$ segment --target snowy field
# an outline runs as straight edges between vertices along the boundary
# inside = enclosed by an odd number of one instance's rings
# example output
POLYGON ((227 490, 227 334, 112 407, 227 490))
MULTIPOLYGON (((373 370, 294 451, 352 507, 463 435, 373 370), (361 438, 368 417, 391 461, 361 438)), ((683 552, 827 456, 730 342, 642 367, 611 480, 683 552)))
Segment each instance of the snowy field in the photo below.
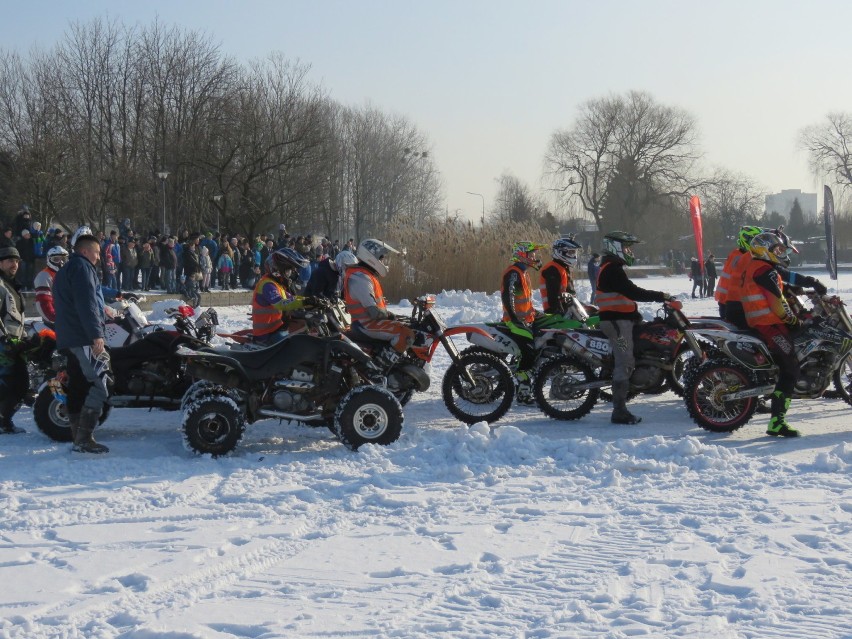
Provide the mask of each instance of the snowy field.
MULTIPOLYGON (((440 381, 449 359, 443 354, 435 361, 432 390, 411 400, 402 439, 388 448, 368 446, 353 454, 325 431, 270 420, 251 425, 234 455, 217 460, 193 456, 182 447, 178 413, 117 408, 97 436, 112 449, 105 457, 83 457, 41 435, 26 408, 16 419, 29 433, 0 438, 0 637, 22 639, 57 637, 148 639, 388 638, 393 637, 544 637, 852 638, 852 589, 852 407, 837 399, 794 401, 789 418, 805 432, 800 440, 777 440, 764 435, 767 416, 759 415, 734 435, 713 435, 694 426, 676 395, 640 396, 630 407, 645 419, 637 426, 611 426, 608 405, 600 405, 581 421, 562 423, 545 418, 536 408, 514 407, 501 422, 469 428, 451 418, 440 398, 440 381)), ((450 324, 499 318, 498 295, 447 292, 439 296, 437 309, 450 324)), ((714 314, 713 301, 689 299, 690 283, 684 277, 640 279, 640 285, 680 294, 689 315, 714 314)), ((247 307, 218 309, 225 330, 245 327, 247 307)), ((839 294, 852 305, 852 274, 841 274, 839 294)), ((649 318, 657 305, 641 305, 649 318)))

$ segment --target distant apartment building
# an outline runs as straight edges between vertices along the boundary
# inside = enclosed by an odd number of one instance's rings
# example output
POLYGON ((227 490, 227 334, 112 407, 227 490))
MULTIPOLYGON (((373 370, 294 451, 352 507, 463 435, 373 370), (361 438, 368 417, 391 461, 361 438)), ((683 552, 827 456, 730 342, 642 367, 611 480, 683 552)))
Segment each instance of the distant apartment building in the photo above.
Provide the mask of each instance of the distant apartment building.
POLYGON ((765 196, 765 206, 766 213, 776 212, 782 215, 789 220, 789 214, 796 199, 798 201, 803 213, 803 217, 806 222, 813 222, 817 221, 817 193, 804 193, 799 189, 786 189, 778 193, 765 196))

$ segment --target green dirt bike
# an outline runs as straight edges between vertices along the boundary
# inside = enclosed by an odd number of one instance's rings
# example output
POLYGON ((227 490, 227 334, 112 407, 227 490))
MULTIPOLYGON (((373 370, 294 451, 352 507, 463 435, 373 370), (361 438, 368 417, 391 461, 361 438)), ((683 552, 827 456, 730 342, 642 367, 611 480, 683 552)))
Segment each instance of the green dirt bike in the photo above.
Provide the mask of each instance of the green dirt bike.
POLYGON ((563 315, 545 314, 538 316, 531 327, 520 326, 510 321, 492 322, 474 325, 480 332, 467 333, 467 338, 473 345, 462 351, 461 355, 472 353, 485 353, 496 355, 507 362, 515 378, 517 403, 525 405, 535 405, 532 389, 535 373, 543 362, 562 353, 562 347, 557 339, 558 331, 573 330, 581 328, 595 328, 598 323, 598 315, 590 316, 588 310, 597 311, 596 307, 586 307, 574 296, 568 293, 563 293, 568 310, 563 315))

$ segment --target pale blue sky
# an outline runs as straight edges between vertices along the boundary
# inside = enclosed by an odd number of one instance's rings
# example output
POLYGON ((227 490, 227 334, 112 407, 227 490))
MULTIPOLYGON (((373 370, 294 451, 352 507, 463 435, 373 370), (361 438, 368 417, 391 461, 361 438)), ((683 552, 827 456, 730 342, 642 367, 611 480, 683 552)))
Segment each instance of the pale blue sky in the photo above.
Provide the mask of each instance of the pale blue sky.
POLYGON ((245 60, 276 50, 312 65, 311 77, 340 102, 357 106, 369 102, 387 112, 405 114, 433 142, 433 157, 444 177, 448 209, 478 219, 481 201, 465 191, 482 192, 489 202, 496 193, 496 179, 506 170, 538 188, 543 154, 553 131, 571 126, 578 105, 591 98, 635 89, 649 91, 658 101, 687 109, 698 120, 706 162, 749 174, 772 192, 791 187, 813 192, 822 188, 808 173, 805 155, 795 148, 799 129, 820 120, 830 111, 852 111, 852 85, 848 73, 852 52, 847 32, 852 20, 852 2, 834 1, 628 1, 478 0, 393 1, 201 0, 80 0, 64 2, 1 0, 0 46, 26 53, 33 44, 49 47, 63 35, 69 22, 110 15, 128 24, 147 24, 156 19, 210 34, 226 53, 245 60))

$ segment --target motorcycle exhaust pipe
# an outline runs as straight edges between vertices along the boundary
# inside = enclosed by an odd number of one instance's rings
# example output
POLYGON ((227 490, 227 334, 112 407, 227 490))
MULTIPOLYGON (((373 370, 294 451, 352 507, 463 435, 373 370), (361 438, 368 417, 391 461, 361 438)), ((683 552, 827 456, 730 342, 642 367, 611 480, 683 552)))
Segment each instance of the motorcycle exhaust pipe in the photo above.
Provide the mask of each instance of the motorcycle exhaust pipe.
POLYGON ((727 402, 750 397, 761 397, 772 393, 775 388, 775 385, 767 385, 769 386, 750 388, 737 392, 724 394, 720 396, 721 401, 727 402))
POLYGON ((557 343, 563 351, 567 354, 575 355, 593 368, 600 368, 603 364, 602 359, 581 346, 576 342, 563 334, 558 336, 557 343))

